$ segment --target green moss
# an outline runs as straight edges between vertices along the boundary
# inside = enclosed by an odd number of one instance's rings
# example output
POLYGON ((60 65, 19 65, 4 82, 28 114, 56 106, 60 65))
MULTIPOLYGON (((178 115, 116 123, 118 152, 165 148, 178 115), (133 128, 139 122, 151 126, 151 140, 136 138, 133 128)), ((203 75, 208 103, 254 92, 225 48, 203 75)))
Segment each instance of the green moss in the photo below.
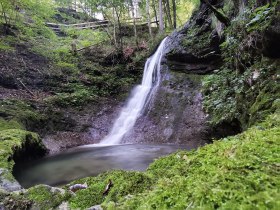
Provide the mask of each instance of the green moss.
POLYGON ((0 114, 2 117, 2 121, 1 119, 0 122, 0 130, 1 128, 1 124, 5 129, 5 127, 10 128, 23 128, 23 127, 28 129, 36 127, 38 127, 42 121, 46 118, 38 112, 32 105, 27 102, 23 101, 15 100, 4 100, 0 102, 0 114), (6 119, 4 123, 3 119, 6 119))
POLYGON ((268 116, 266 115, 270 114, 278 109, 279 109, 279 105, 277 108, 275 101, 280 97, 280 89, 279 85, 277 85, 276 81, 270 81, 268 85, 262 90, 256 98, 256 100, 250 108, 249 111, 251 117, 250 119, 250 123, 253 123, 262 119, 263 119, 263 116, 268 116), (273 106, 272 107, 273 102, 275 105, 273 106))
MULTIPOLYGON (((244 33, 244 24, 249 20, 245 18, 241 21, 237 20, 224 32, 227 37, 225 42, 221 44, 222 53, 224 58, 224 63, 220 68, 218 72, 208 76, 203 79, 204 109, 211 117, 210 125, 214 127, 224 122, 230 122, 237 120, 240 124, 243 130, 262 120, 275 111, 276 107, 272 105, 279 97, 280 86, 278 80, 277 72, 279 67, 279 61, 274 59, 265 58, 262 54, 261 50, 256 46, 250 44, 250 39, 258 43, 259 41, 255 33, 244 33)), ((258 37, 264 36, 261 32, 258 37)))
POLYGON ((211 36, 211 32, 210 30, 206 31, 202 28, 204 27, 199 27, 195 26, 190 28, 186 37, 182 42, 181 45, 185 47, 186 49, 194 54, 197 54, 203 50, 203 49, 208 48, 209 45, 210 47, 211 36))
POLYGON ((22 125, 15 120, 11 119, 13 120, 4 120, 4 119, 0 117, 0 132, 1 130, 14 129, 22 129, 23 127, 22 125))
POLYGON ((58 62, 57 65, 64 73, 72 73, 76 68, 75 64, 63 62, 58 62))
POLYGON ((250 19, 249 23, 246 24, 246 28, 248 32, 256 31, 261 31, 268 27, 270 23, 271 17, 274 11, 274 7, 269 7, 269 4, 264 5, 264 6, 256 8, 250 15, 250 19))
POLYGON ((10 129, 6 130, 2 130, 0 134, 0 168, 5 168, 11 170, 14 164, 13 160, 12 162, 12 157, 14 153, 27 145, 41 145, 39 146, 43 148, 43 146, 37 134, 23 130, 19 129, 10 129))
MULTIPOLYGON (((26 198, 34 201, 37 208, 42 209, 55 208, 64 201, 68 201, 72 209, 84 209, 96 205, 101 204, 104 209, 184 209, 188 208, 199 209, 278 209, 280 205, 278 198, 280 194, 280 177, 278 172, 279 168, 277 164, 280 160, 279 138, 280 132, 280 122, 278 113, 271 115, 263 122, 239 135, 216 141, 212 144, 202 147, 195 151, 180 151, 169 156, 158 159, 148 168, 147 172, 127 172, 119 170, 104 173, 96 177, 90 177, 77 180, 66 186, 67 190, 70 185, 77 183, 87 183, 88 188, 76 192, 76 196, 71 196, 67 191, 65 192, 58 189, 53 189, 48 186, 37 186, 28 190, 26 198), (107 196, 102 196, 109 179, 114 183, 107 196)), ((6 140, 13 137, 5 137, 6 140)))
POLYGON ((240 135, 220 140, 194 151, 188 152, 182 151, 160 159, 154 162, 149 168, 147 173, 151 175, 157 180, 150 190, 123 200, 116 205, 116 209, 184 209, 188 208, 197 209, 276 209, 280 207, 279 197, 280 177, 278 172, 279 168, 276 164, 280 161, 279 152, 279 137, 280 131, 279 122, 271 126, 270 122, 272 118, 276 119, 279 115, 270 118, 259 127, 252 128, 240 135))
POLYGON ((63 201, 68 200, 71 196, 72 195, 68 192, 58 188, 53 188, 49 186, 45 185, 37 185, 37 186, 30 188, 25 195, 27 198, 35 202, 36 209, 39 209, 46 210, 54 208, 60 205, 63 201))
POLYGON ((15 37, 11 36, 4 36, 6 37, 1 37, 0 44, 0 50, 3 51, 13 51, 15 50, 14 46, 18 41, 19 40, 15 37))
POLYGON ((4 205, 5 209, 14 209, 27 210, 31 208, 32 202, 32 201, 28 199, 23 196, 22 197, 22 193, 13 193, 1 192, 0 190, 0 200, 2 205, 4 205))
POLYGON ((143 173, 139 172, 128 172, 117 170, 116 171, 108 172, 100 175, 96 177, 91 177, 82 179, 74 182, 75 183, 82 183, 86 182, 88 184, 88 188, 84 190, 81 190, 76 193, 76 196, 70 199, 70 204, 73 209, 82 208, 82 209, 103 203, 107 203, 111 201, 116 202, 121 199, 128 195, 140 193, 150 188, 152 182, 151 178, 147 175, 143 173), (107 196, 102 195, 107 184, 109 179, 111 179, 113 183, 113 187, 110 190, 107 196))
POLYGON ((94 95, 89 91, 85 88, 86 89, 79 89, 76 91, 72 93, 59 93, 55 96, 47 98, 46 101, 47 102, 54 105, 62 107, 75 106, 81 106, 95 99, 95 95, 94 95))

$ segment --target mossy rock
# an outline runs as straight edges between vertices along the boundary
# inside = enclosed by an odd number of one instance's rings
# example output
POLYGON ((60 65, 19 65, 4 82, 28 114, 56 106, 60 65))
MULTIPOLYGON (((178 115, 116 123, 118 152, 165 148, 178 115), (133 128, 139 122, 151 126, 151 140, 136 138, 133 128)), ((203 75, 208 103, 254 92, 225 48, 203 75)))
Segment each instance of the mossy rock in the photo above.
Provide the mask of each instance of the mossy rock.
POLYGON ((12 174, 10 170, 4 168, 0 168, 0 191, 11 192, 21 190, 22 188, 18 182, 15 179, 12 174))
MULTIPOLYGON (((140 194, 122 200, 116 204, 113 209, 184 209, 188 208, 197 209, 276 209, 280 207, 279 197, 280 177, 278 172, 279 168, 278 163, 280 161, 279 154, 279 136, 280 132, 279 121, 279 115, 274 115, 258 126, 252 128, 242 134, 232 137, 223 139, 201 148, 195 151, 188 152, 182 151, 160 159, 151 164, 147 172, 157 179, 152 187, 140 194)), ((111 208, 108 203, 105 207, 111 208)))
POLYGON ((0 182, 0 189, 3 189, 9 191, 19 190, 21 187, 17 182, 12 175, 12 169, 14 164, 14 160, 19 160, 17 159, 23 160, 28 158, 45 154, 46 150, 40 139, 38 135, 34 133, 19 129, 9 129, 5 130, 2 130, 0 134, 0 171, 1 169, 0 177, 1 175, 0 182))
POLYGON ((280 93, 280 85, 275 81, 270 81, 267 86, 261 91, 260 92, 252 106, 250 107, 249 112, 251 117, 250 119, 250 123, 252 124, 257 121, 261 120, 266 116, 280 109, 279 102, 277 104, 277 98, 279 101, 280 93))
POLYGON ((38 185, 36 186, 31 188, 25 193, 25 197, 30 200, 34 202, 33 207, 34 209, 38 209, 45 210, 52 209, 57 207, 64 201, 68 200, 72 195, 71 193, 60 188, 51 187, 47 185, 38 185))
POLYGON ((92 206, 102 204, 100 203, 116 202, 121 199, 131 194, 137 194, 142 192, 150 188, 152 181, 151 177, 143 173, 131 171, 131 172, 127 171, 115 170, 117 171, 108 172, 100 175, 96 177, 90 177, 75 181, 70 184, 79 183, 87 183, 89 188, 82 190, 78 191, 75 196, 70 199, 70 204, 73 209, 81 208, 82 209, 88 208, 92 206), (103 197, 103 193, 107 184, 108 184, 109 179, 113 181, 113 186, 107 195, 103 197))
POLYGON ((32 201, 31 200, 26 198, 23 196, 24 192, 25 191, 18 191, 13 193, 9 193, 2 191, 0 191, 0 208, 3 209, 23 210, 28 210, 30 209, 32 205, 32 201))

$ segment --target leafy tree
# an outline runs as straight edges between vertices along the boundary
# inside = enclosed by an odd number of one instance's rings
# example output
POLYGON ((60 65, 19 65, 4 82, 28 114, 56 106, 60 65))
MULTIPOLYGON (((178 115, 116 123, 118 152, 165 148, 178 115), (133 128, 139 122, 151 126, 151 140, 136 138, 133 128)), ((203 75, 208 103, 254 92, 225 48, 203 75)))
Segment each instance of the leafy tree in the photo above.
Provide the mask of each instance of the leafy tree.
POLYGON ((0 2, 1 22, 2 22, 7 26, 13 23, 13 21, 15 21, 17 15, 16 14, 19 8, 17 6, 17 1, 15 0, 1 0, 0 2))

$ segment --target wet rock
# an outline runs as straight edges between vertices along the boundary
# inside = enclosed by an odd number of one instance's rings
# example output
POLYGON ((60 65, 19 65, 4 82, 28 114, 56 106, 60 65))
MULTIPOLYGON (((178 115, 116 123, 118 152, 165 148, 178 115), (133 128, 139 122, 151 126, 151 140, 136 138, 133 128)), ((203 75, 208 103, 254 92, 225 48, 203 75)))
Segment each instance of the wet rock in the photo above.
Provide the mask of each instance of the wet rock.
MULTIPOLYGON (((270 27, 265 31, 264 36, 264 50, 263 50, 265 55, 272 58, 280 58, 280 53, 279 48, 280 50, 280 44, 279 39, 280 41, 280 15, 277 16, 273 18, 275 19, 273 19, 270 27)), ((280 3, 278 6, 278 12, 280 9, 280 3)))
POLYGON ((137 120, 135 125, 131 132, 124 138, 124 142, 131 142, 132 140, 136 143, 175 144, 183 144, 190 148, 196 148, 207 143, 207 136, 208 128, 206 124, 207 117, 202 108, 202 96, 200 92, 201 80, 202 75, 193 75, 176 72, 170 72, 167 70, 162 73, 162 81, 160 86, 152 98, 150 103, 145 113, 137 120))
POLYGON ((91 104, 87 106, 82 110, 76 111, 68 110, 68 115, 73 117, 76 123, 76 127, 73 127, 71 131, 59 131, 55 133, 47 135, 43 138, 43 142, 49 151, 50 154, 54 154, 66 149, 81 145, 98 143, 102 139, 108 134, 113 123, 118 114, 120 109, 123 104, 117 100, 108 99, 95 104, 91 104))
POLYGON ((93 206, 87 209, 88 210, 102 210, 104 209, 100 206, 102 205, 97 205, 93 206))
POLYGON ((15 180, 10 172, 6 169, 0 168, 0 188, 1 192, 3 190, 9 192, 17 191, 22 189, 21 185, 15 180))
POLYGON ((24 190, 20 190, 12 193, 8 193, 6 192, 0 191, 0 209, 7 210, 13 209, 18 210, 16 209, 25 210, 31 209, 32 205, 32 201, 27 198, 24 197, 24 190))
POLYGON ((70 206, 68 202, 62 202, 62 204, 58 206, 58 210, 70 210, 71 209, 70 206))

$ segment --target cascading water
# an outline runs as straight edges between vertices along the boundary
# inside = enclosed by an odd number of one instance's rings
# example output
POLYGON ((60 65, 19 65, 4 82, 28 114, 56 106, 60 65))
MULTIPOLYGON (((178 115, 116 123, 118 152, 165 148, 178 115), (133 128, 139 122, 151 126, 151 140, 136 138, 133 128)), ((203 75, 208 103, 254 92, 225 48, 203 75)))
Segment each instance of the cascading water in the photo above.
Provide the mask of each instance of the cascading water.
POLYGON ((149 94, 159 85, 160 81, 160 71, 161 61, 165 47, 165 43, 167 38, 165 38, 161 43, 158 48, 156 52, 151 57, 147 59, 145 66, 144 72, 141 85, 136 86, 136 87, 132 92, 131 96, 126 105, 122 109, 118 117, 114 123, 113 127, 109 134, 99 143, 102 145, 110 145, 119 144, 126 133, 132 129, 137 119, 140 115, 146 104, 149 100, 149 94))

